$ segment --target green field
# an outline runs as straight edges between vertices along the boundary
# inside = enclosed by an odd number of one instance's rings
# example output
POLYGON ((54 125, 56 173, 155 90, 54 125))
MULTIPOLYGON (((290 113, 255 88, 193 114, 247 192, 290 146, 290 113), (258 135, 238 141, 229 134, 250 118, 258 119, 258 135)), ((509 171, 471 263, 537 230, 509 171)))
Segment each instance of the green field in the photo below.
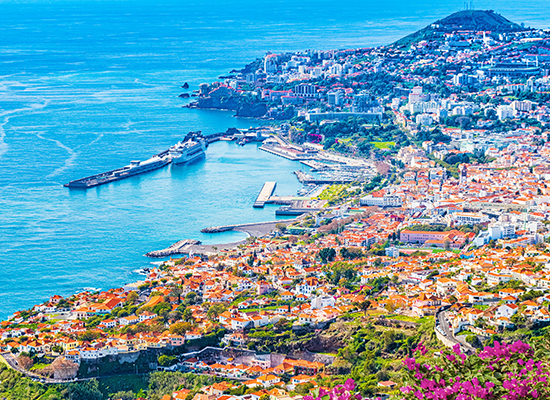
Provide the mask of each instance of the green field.
POLYGON ((342 191, 343 192, 347 187, 347 185, 338 184, 334 184, 325 189, 318 197, 319 200, 325 200, 329 201, 338 197, 342 191))
POLYGON ((391 141, 392 142, 371 142, 376 148, 381 149, 390 149, 390 148, 395 146, 395 142, 391 141))

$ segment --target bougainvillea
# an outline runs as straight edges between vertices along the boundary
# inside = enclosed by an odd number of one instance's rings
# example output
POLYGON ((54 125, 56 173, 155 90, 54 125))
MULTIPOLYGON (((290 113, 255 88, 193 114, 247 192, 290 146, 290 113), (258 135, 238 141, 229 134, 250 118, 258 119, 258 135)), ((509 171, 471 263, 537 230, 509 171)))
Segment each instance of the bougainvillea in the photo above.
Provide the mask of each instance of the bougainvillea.
POLYGON ((535 353, 533 348, 528 344, 519 341, 512 344, 494 342, 494 347, 486 347, 477 354, 468 356, 461 352, 459 344, 451 350, 445 350, 438 359, 430 361, 426 360, 425 356, 427 352, 424 346, 420 344, 415 351, 417 358, 412 357, 404 360, 405 384, 401 389, 402 393, 398 398, 414 400, 430 399, 437 400, 493 400, 502 399, 507 400, 550 399, 550 373, 547 359, 534 358, 535 353))
POLYGON ((355 383, 353 379, 348 379, 344 384, 336 386, 329 391, 327 391, 321 388, 315 391, 314 397, 312 396, 304 396, 303 400, 362 400, 362 396, 360 394, 354 393, 356 387, 355 383))

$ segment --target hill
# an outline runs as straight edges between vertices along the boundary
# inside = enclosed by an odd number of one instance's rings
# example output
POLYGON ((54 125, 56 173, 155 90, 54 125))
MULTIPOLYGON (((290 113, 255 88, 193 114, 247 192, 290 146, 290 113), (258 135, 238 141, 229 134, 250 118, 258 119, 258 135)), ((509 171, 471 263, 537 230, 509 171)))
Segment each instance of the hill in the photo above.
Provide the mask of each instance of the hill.
POLYGON ((402 46, 407 46, 420 41, 438 37, 445 33, 449 33, 460 30, 485 31, 489 31, 495 33, 503 33, 523 31, 527 29, 509 20, 492 10, 464 10, 452 14, 422 29, 395 42, 395 45, 402 46))

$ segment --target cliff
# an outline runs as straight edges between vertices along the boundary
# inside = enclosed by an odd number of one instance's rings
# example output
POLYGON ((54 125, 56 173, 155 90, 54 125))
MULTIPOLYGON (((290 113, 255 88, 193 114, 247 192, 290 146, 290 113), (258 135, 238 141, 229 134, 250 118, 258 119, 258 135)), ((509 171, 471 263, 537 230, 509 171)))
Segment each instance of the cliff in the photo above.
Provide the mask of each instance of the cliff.
POLYGON ((200 98, 195 102, 191 103, 188 107, 210 109, 231 110, 236 112, 235 116, 242 117, 260 118, 265 116, 268 110, 267 105, 263 103, 243 102, 243 98, 239 96, 219 97, 209 96, 200 98))

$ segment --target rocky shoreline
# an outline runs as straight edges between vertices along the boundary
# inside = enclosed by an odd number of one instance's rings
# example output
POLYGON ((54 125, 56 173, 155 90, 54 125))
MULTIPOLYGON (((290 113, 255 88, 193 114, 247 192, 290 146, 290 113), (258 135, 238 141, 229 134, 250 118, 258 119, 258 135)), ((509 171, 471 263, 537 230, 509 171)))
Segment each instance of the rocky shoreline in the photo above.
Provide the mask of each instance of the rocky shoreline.
MULTIPOLYGON (((151 258, 163 258, 180 254, 196 254, 213 255, 220 251, 225 251, 233 249, 242 244, 246 243, 246 239, 235 242, 209 245, 203 244, 199 240, 185 239, 177 242, 165 249, 148 252, 144 255, 151 258)), ((212 233, 231 231, 237 231, 246 233, 250 237, 261 237, 266 235, 275 230, 278 223, 290 224, 297 220, 293 219, 291 220, 286 220, 266 222, 206 228, 201 232, 212 233)))

